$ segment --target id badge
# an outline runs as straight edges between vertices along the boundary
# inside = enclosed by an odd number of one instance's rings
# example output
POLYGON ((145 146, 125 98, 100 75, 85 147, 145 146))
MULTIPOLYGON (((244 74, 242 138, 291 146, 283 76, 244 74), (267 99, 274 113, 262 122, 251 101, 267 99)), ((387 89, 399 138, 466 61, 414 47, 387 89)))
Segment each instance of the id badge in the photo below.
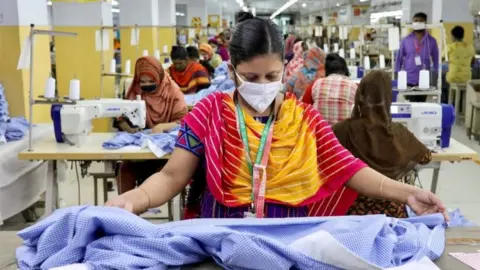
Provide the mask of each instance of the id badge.
POLYGON ((422 65, 421 57, 420 56, 416 56, 415 59, 415 64, 418 66, 422 65))

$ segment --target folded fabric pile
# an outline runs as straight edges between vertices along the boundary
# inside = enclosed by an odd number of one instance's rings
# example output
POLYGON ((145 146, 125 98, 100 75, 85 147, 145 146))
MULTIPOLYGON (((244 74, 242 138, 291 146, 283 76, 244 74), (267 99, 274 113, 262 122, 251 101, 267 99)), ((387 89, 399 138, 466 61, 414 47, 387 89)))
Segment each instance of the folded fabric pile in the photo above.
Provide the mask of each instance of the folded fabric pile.
MULTIPOLYGON (((440 257, 444 250, 445 238, 444 218, 439 214, 402 220, 386 217, 382 215, 370 216, 354 216, 319 218, 255 219, 196 219, 155 225, 122 209, 105 207, 79 206, 58 210, 45 219, 17 234, 24 240, 23 245, 17 249, 16 255, 20 269, 46 269, 78 263, 83 263, 91 269, 166 269, 201 262, 212 257, 218 265, 227 269, 381 269, 409 264, 416 264, 420 261, 434 265, 431 261, 440 257)), ((427 267, 408 269, 433 269, 427 267)))
POLYGON ((120 132, 115 135, 115 137, 103 143, 102 146, 104 149, 108 149, 113 150, 123 148, 129 146, 135 146, 143 148, 149 148, 157 157, 161 157, 166 154, 172 153, 175 146, 177 135, 178 135, 179 127, 178 127, 171 130, 167 133, 151 133, 151 130, 146 130, 139 132, 133 134, 124 132, 120 132))
POLYGON ((7 142, 21 140, 25 135, 28 131, 29 124, 27 120, 23 117, 18 117, 10 118, 9 114, 8 103, 5 96, 4 88, 2 84, 0 84, 0 145, 7 142))
POLYGON ((235 88, 235 84, 230 78, 228 72, 228 66, 226 61, 219 66, 215 70, 214 75, 214 79, 212 79, 210 87, 202 90, 195 94, 185 95, 185 100, 188 105, 192 106, 205 97, 215 92, 220 92, 218 91, 224 92, 233 91, 235 88))

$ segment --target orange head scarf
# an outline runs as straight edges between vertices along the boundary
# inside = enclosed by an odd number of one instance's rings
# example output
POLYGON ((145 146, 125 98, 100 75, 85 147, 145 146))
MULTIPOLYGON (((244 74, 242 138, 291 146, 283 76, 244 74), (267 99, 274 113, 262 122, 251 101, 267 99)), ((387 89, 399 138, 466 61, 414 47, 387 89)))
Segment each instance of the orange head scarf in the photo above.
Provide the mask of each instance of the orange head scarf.
POLYGON ((208 56, 208 60, 209 60, 213 57, 214 51, 213 53, 213 49, 209 44, 205 43, 204 43, 199 46, 199 51, 202 52, 206 53, 208 56))
POLYGON ((147 112, 147 116, 146 123, 148 128, 152 128, 159 123, 166 123, 181 120, 188 112, 187 106, 184 100, 183 95, 178 86, 163 69, 159 61, 155 57, 148 56, 137 59, 133 81, 127 94, 126 99, 135 100, 138 94, 146 102, 147 112), (157 87, 155 91, 147 93, 141 90, 140 83, 140 79, 142 76, 146 76, 154 80, 157 87))

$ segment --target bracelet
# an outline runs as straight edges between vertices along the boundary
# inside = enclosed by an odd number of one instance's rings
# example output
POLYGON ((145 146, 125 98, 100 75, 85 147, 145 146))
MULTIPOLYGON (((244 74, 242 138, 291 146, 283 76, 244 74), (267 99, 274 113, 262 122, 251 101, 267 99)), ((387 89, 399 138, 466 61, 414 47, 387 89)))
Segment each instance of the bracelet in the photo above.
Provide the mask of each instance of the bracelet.
POLYGON ((150 198, 149 194, 143 189, 144 188, 138 187, 138 189, 143 191, 145 194, 148 200, 148 205, 146 209, 144 210, 146 211, 150 208, 151 204, 150 198))
POLYGON ((381 197, 383 197, 383 185, 386 179, 387 178, 383 178, 382 183, 381 181, 380 189, 381 197))

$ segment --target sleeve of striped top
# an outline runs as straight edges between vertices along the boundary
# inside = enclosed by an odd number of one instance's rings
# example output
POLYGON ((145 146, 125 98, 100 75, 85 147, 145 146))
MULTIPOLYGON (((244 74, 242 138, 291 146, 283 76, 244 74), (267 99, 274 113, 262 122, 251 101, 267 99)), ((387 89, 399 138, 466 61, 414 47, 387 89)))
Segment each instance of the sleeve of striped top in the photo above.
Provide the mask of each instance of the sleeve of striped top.
POLYGON ((332 190, 336 190, 340 188, 349 180, 361 169, 368 166, 364 162, 356 158, 346 149, 340 144, 333 132, 331 127, 326 120, 323 119, 318 112, 319 120, 317 124, 316 135, 317 151, 319 163, 318 168, 320 174, 324 180, 328 189, 332 190))

